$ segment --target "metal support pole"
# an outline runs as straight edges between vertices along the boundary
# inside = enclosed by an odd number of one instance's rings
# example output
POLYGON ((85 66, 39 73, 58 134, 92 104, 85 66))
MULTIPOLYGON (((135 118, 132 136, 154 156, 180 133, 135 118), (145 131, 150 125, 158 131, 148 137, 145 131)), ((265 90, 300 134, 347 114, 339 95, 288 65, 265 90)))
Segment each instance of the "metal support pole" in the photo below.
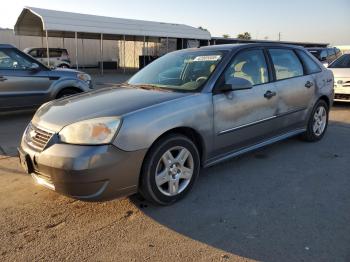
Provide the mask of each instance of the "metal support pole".
POLYGON ((85 57, 84 53, 85 55, 84 48, 84 40, 82 37, 82 55, 83 59, 81 67, 84 68, 85 68, 85 57))
POLYGON ((103 34, 101 34, 100 45, 100 68, 102 76, 104 74, 103 59, 103 34))
POLYGON ((78 60, 78 43, 77 36, 77 32, 75 32, 75 57, 76 67, 77 71, 79 69, 78 60))
POLYGON ((126 59, 125 48, 125 44, 126 38, 124 34, 123 39, 123 68, 124 66, 123 70, 124 74, 126 71, 126 59))
POLYGON ((46 29, 45 33, 46 31, 46 42, 47 56, 47 61, 48 59, 47 64, 49 68, 50 66, 50 62, 49 47, 48 36, 48 32, 46 29))
POLYGON ((168 42, 169 38, 167 37, 166 49, 166 53, 168 53, 169 47, 169 40, 168 42))
POLYGON ((133 60, 134 68, 135 70, 136 66, 136 50, 135 52, 136 46, 136 40, 134 37, 134 44, 133 42, 134 46, 134 51, 133 49, 134 53, 133 59, 134 58, 133 60))
POLYGON ((65 48, 65 38, 63 36, 62 41, 63 48, 65 48))
POLYGON ((145 67, 145 37, 144 35, 143 44, 143 54, 142 52, 143 58, 143 67, 145 67))
POLYGON ((210 46, 210 40, 208 40, 208 46, 210 46))
POLYGON ((182 48, 180 49, 184 49, 184 39, 182 37, 181 41, 182 39, 181 44, 182 48))

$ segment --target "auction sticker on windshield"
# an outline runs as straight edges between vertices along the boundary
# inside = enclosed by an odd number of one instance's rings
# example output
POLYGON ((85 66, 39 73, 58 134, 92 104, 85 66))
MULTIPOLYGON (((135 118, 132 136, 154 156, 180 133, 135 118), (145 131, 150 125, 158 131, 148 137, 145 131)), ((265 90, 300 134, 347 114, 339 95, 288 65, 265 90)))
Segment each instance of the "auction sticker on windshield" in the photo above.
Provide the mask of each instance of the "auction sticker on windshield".
POLYGON ((221 55, 209 55, 205 56, 198 56, 192 61, 217 61, 221 59, 221 55))

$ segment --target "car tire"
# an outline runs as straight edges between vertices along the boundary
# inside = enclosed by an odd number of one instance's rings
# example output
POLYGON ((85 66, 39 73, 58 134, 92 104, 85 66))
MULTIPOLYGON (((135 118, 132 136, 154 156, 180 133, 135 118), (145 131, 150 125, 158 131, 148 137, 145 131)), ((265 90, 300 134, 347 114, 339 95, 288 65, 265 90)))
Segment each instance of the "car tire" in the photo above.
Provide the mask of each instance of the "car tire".
POLYGON ((169 205, 183 198, 191 189, 199 174, 200 168, 200 158, 198 150, 195 144, 190 139, 185 136, 176 134, 172 134, 162 138, 153 145, 145 158, 142 168, 139 191, 146 200, 158 205, 169 205))
POLYGON ((303 140, 310 142, 314 142, 318 141, 322 139, 326 131, 328 126, 329 112, 329 107, 327 103, 323 100, 319 100, 314 107, 308 121, 307 125, 307 129, 301 136, 303 140))
POLYGON ((66 97, 80 93, 81 93, 81 91, 76 89, 68 88, 61 90, 56 97, 56 99, 60 99, 61 98, 66 97))

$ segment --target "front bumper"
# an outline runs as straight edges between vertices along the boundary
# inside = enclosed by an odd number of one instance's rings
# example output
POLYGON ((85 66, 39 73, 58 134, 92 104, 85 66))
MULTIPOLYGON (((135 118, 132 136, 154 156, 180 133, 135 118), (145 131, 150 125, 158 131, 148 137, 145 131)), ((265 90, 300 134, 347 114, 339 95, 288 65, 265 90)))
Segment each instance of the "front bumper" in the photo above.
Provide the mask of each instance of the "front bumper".
POLYGON ((344 83, 337 83, 340 81, 336 79, 336 83, 334 87, 335 94, 334 99, 334 101, 339 101, 350 102, 350 84, 348 81, 344 81, 344 83))
POLYGON ((112 145, 92 146, 87 146, 64 144, 54 144, 39 152, 26 143, 24 138, 19 149, 22 163, 24 155, 29 172, 33 177, 37 183, 47 187, 59 193, 80 199, 93 200, 115 198, 130 195, 137 192, 138 181, 142 163, 146 150, 142 150, 131 152, 125 152, 112 145))

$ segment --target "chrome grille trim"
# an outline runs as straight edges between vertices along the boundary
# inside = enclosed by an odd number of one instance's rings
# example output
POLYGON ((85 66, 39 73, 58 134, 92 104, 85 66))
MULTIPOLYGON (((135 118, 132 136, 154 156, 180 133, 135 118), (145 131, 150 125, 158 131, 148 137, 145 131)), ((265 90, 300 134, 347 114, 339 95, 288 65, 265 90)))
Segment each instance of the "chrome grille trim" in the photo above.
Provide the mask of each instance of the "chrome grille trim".
POLYGON ((25 135, 25 140, 29 146, 33 147, 34 149, 42 151, 53 136, 55 132, 51 132, 47 130, 45 130, 39 127, 37 127, 30 123, 27 128, 25 135))

